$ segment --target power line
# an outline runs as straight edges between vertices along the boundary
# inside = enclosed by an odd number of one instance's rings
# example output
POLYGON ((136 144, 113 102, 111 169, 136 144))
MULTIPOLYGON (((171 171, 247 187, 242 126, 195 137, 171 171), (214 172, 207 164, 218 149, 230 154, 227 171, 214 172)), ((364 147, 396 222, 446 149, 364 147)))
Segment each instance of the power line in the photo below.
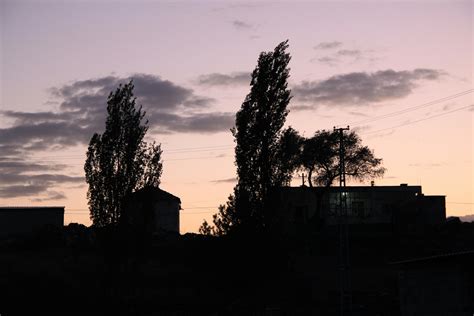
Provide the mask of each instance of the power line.
POLYGON ((360 134, 370 134, 377 133, 382 131, 395 129, 401 127, 409 125, 412 125, 420 122, 439 117, 443 116, 459 111, 472 107, 474 105, 470 105, 459 108, 450 111, 435 115, 425 118, 413 121, 390 127, 377 130, 373 131, 368 131, 360 134))
POLYGON ((468 202, 445 202, 448 204, 462 204, 469 205, 473 205, 474 203, 468 202))
POLYGON ((410 107, 397 111, 388 113, 381 115, 368 118, 350 123, 349 125, 357 127, 363 124, 383 119, 389 118, 410 112, 423 108, 438 104, 439 103, 451 100, 474 92, 474 89, 469 89, 449 96, 438 99, 418 105, 410 107))
MULTIPOLYGON (((163 153, 164 155, 173 154, 191 153, 195 152, 216 151, 220 151, 230 149, 235 147, 228 145, 221 145, 217 146, 209 146, 195 147, 185 148, 170 150, 164 150, 163 153)), ((58 159, 85 159, 86 157, 85 153, 80 155, 68 155, 60 156, 62 155, 46 156, 40 156, 28 157, 28 159, 34 159, 39 160, 48 159, 47 162, 51 159, 55 160, 58 159)), ((14 156, 12 159, 16 159, 14 156)), ((4 158, 9 158, 8 156, 4 158)))

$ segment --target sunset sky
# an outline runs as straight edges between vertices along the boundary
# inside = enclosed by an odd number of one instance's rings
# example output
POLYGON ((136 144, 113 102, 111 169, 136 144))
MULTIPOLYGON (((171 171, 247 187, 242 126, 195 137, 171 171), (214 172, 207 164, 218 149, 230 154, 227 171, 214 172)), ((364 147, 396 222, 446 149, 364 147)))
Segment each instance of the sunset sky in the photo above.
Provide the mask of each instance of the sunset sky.
MULTIPOLYGON (((218 205, 225 202, 235 183, 232 128, 235 114, 249 90, 250 72, 254 69, 260 52, 272 50, 279 42, 288 39, 292 58, 289 85, 293 94, 287 124, 309 137, 317 130, 350 125, 383 162, 388 171, 384 178, 375 180, 376 185, 422 185, 425 195, 447 195, 447 216, 459 216, 474 213, 473 182, 474 131, 473 70, 473 1, 337 1, 331 2, 259 1, 255 2, 203 1, 10 1, 0 0, 0 205, 30 206, 61 205, 66 206, 65 223, 74 222, 90 225, 83 168, 87 143, 94 132, 103 132, 107 95, 120 84, 134 78, 136 98, 147 112, 150 128, 147 138, 161 143, 164 151, 164 167, 161 188, 181 198, 181 233, 196 231, 204 219, 210 220, 218 205)), ((301 182, 295 178, 294 186, 301 182)))

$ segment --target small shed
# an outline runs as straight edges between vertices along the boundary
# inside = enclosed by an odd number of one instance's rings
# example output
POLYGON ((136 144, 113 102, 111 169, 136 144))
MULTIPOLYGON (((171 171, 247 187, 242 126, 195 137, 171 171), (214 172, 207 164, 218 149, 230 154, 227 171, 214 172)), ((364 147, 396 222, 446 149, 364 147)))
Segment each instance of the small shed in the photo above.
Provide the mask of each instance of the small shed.
POLYGON ((155 233, 164 232, 179 233, 180 222, 179 221, 179 212, 181 209, 181 199, 157 187, 145 187, 131 194, 131 195, 127 200, 125 210, 125 220, 130 224, 134 226, 142 226, 144 230, 155 233))

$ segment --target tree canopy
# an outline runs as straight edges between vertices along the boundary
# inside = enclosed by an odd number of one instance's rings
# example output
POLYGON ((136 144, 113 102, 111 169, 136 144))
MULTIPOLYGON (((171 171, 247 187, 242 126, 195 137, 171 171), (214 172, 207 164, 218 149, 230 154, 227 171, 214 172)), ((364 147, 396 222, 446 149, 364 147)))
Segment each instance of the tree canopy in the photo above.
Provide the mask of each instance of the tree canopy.
MULTIPOLYGON (((340 176, 339 161, 339 134, 334 131, 321 130, 316 132, 312 137, 303 140, 300 163, 302 168, 308 172, 308 181, 310 186, 313 186, 313 181, 320 186, 329 187, 340 176)), ((346 178, 362 181, 383 176, 385 169, 381 165, 382 159, 375 157, 373 151, 366 146, 363 146, 360 137, 353 131, 343 135, 345 169, 346 178)))
POLYGON ((123 210, 124 198, 137 189, 147 186, 159 186, 162 171, 161 152, 161 146, 154 143, 149 145, 143 140, 148 128, 148 121, 144 120, 145 114, 141 107, 136 107, 136 99, 133 94, 134 83, 131 81, 125 85, 121 85, 109 95, 107 102, 107 116, 104 134, 95 133, 90 140, 87 153, 87 157, 84 167, 87 182, 89 186, 87 195, 91 219, 94 225, 101 227, 118 224, 123 210))

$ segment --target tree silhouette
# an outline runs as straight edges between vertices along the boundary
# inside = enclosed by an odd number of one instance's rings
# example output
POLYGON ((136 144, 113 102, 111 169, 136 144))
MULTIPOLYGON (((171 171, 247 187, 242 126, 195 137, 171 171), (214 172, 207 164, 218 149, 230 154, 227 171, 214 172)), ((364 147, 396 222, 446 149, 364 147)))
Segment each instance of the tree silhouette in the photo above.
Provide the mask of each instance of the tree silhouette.
POLYGON ((87 182, 89 186, 87 195, 90 212, 90 217, 94 225, 100 227, 118 224, 123 210, 124 198, 137 189, 147 186, 159 186, 162 169, 161 156, 162 151, 160 145, 153 144, 149 147, 143 139, 148 129, 148 121, 144 121, 145 112, 140 107, 136 108, 136 99, 133 94, 134 83, 131 81, 124 85, 120 85, 115 91, 110 93, 107 103, 107 110, 108 116, 106 122, 105 131, 102 135, 97 133, 93 135, 90 141, 87 153, 87 157, 84 167, 87 182))
POLYGON ((218 209, 218 213, 213 215, 213 220, 214 226, 209 225, 209 224, 205 219, 199 230, 199 232, 204 235, 208 235, 221 236, 225 235, 232 231, 234 227, 239 225, 239 218, 236 213, 234 196, 230 195, 226 204, 220 205, 218 209))
MULTIPOLYGON (((313 179, 319 186, 329 187, 340 176, 339 161, 339 133, 332 131, 316 131, 313 137, 304 140, 301 156, 301 165, 308 173, 308 181, 311 188, 313 185, 313 179)), ((361 181, 368 179, 382 176, 385 172, 385 168, 381 167, 382 159, 375 157, 373 151, 366 146, 362 145, 360 137, 353 131, 343 136, 343 140, 345 151, 345 172, 346 177, 361 181)))
POLYGON ((282 129, 288 113, 287 106, 291 98, 287 83, 289 72, 288 66, 291 56, 285 51, 288 47, 288 40, 277 45, 274 51, 261 53, 258 60, 257 65, 253 72, 250 84, 251 89, 236 115, 235 127, 231 130, 236 143, 235 152, 235 160, 238 182, 234 190, 234 194, 230 196, 226 204, 219 207, 219 212, 213 218, 214 227, 209 230, 210 225, 205 221, 201 227, 200 231, 220 235, 227 234, 232 230, 239 227, 243 230, 249 229, 254 231, 264 227, 264 215, 265 199, 270 188, 287 183, 294 167, 286 165, 285 153, 280 150, 281 143, 282 129))

